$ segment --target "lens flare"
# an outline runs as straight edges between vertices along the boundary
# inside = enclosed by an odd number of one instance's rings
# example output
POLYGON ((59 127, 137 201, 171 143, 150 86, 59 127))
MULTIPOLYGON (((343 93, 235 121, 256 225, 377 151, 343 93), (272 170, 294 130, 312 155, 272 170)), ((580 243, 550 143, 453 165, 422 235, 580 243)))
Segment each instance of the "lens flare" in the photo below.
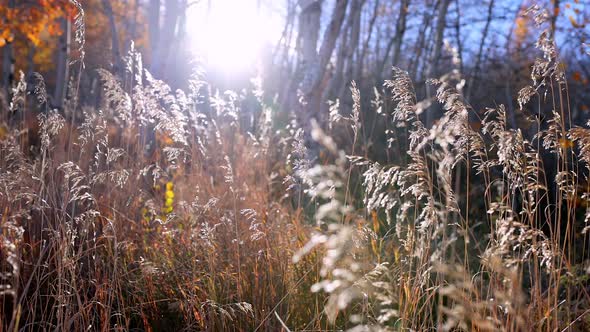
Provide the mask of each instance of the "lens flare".
POLYGON ((247 71, 255 67, 262 54, 263 49, 279 39, 282 28, 277 14, 273 15, 269 8, 258 6, 256 0, 218 0, 210 3, 202 1, 189 10, 187 26, 192 50, 203 59, 209 69, 227 73, 238 73, 247 71))

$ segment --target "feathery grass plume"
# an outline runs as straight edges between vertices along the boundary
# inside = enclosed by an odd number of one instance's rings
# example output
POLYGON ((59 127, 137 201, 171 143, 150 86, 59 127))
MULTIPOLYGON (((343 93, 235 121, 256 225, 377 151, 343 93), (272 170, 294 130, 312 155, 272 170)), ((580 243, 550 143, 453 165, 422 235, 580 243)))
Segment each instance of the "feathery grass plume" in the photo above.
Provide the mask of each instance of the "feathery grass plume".
POLYGON ((460 267, 443 266, 437 267, 449 282, 440 289, 440 294, 452 299, 452 305, 440 307, 441 314, 445 316, 445 322, 438 328, 443 331, 451 331, 459 328, 464 330, 475 329, 482 331, 506 331, 523 330, 526 326, 526 318, 525 295, 520 288, 518 270, 517 268, 506 268, 500 258, 493 258, 485 263, 490 270, 499 275, 497 281, 491 289, 493 295, 489 296, 481 293, 481 278, 467 279, 468 273, 460 267), (499 314, 490 315, 490 313, 499 312, 499 314))
POLYGON ((66 193, 66 203, 78 203, 85 204, 87 203, 91 206, 96 205, 96 201, 91 192, 91 186, 86 176, 80 168, 80 167, 72 162, 66 162, 58 167, 57 170, 63 173, 64 181, 63 188, 63 192, 66 193))
POLYGON ((414 121, 416 117, 416 98, 412 82, 408 73, 394 66, 393 71, 393 79, 385 81, 384 86, 390 90, 393 99, 397 104, 392 114, 394 124, 401 127, 406 125, 410 122, 414 121))
POLYGON ((0 218, 1 222, 0 229, 0 245, 2 249, 0 253, 0 298, 5 303, 4 314, 9 323, 18 318, 22 309, 19 305, 23 292, 20 281, 24 258, 23 249, 26 245, 25 238, 25 228, 29 222, 36 198, 36 194, 31 188, 35 183, 34 176, 36 171, 27 162, 25 157, 15 139, 11 138, 0 142, 0 218))
MULTIPOLYGON (((320 197, 326 200, 315 215, 321 222, 329 221, 328 231, 317 235, 302 249, 301 255, 320 245, 326 250, 323 272, 325 279, 313 288, 332 294, 325 308, 332 321, 345 308, 355 308, 352 298, 365 298, 370 307, 395 303, 392 309, 402 326, 419 329, 435 326, 444 329, 516 330, 524 327, 531 318, 530 311, 546 307, 556 293, 534 294, 535 300, 526 299, 522 285, 522 274, 531 279, 530 284, 537 293, 543 280, 556 280, 562 272, 565 254, 559 247, 555 237, 549 237, 539 228, 543 225, 539 219, 546 211, 539 209, 548 192, 544 179, 546 175, 540 151, 519 129, 507 129, 506 111, 503 105, 487 110, 479 133, 469 125, 469 113, 474 111, 463 100, 461 93, 463 81, 456 70, 430 83, 438 85, 437 98, 446 112, 429 130, 416 118, 420 110, 408 74, 394 67, 394 79, 385 83, 397 105, 392 115, 396 126, 408 128, 408 159, 402 164, 384 165, 358 157, 350 157, 351 161, 367 167, 363 175, 364 207, 373 214, 375 228, 379 229, 378 214, 383 211, 390 229, 379 243, 395 247, 394 255, 388 256, 378 252, 372 258, 385 259, 388 264, 381 275, 397 281, 399 290, 394 290, 391 297, 374 295, 370 288, 384 284, 378 277, 368 286, 356 281, 362 270, 344 269, 334 261, 340 261, 348 267, 367 260, 358 253, 353 237, 363 233, 335 222, 347 215, 346 220, 355 220, 350 210, 341 210, 342 203, 334 201, 343 182, 336 181, 335 172, 320 172, 318 166, 312 168, 314 183, 329 183, 333 186, 320 185, 320 197), (469 220, 469 203, 456 194, 455 171, 466 164, 468 174, 473 170, 485 185, 483 204, 488 212, 489 237, 474 244, 471 240, 475 227, 481 227, 482 222, 469 220), (356 258, 351 262, 345 261, 348 254, 356 258), (477 252, 480 257, 471 257, 470 250, 477 252)), ((559 84, 563 77, 556 61, 557 54, 552 41, 542 34, 537 45, 544 52, 544 60, 536 62, 533 72, 533 86, 522 89, 518 99, 521 109, 541 87, 549 85, 552 78, 559 84)), ((565 137, 566 130, 560 114, 556 111, 548 127, 532 139, 544 142, 543 148, 561 155, 569 148, 560 143, 565 137)), ((566 168, 557 168, 556 186, 567 201, 576 191, 577 174, 566 168)), ((358 329, 387 329, 391 326, 376 318, 375 312, 364 310, 361 315, 346 315, 356 323, 373 322, 357 325, 358 329)), ((316 135, 332 152, 334 147, 324 135, 316 135)), ((582 141, 582 131, 574 131, 573 141, 582 141)), ((357 228, 367 230, 366 234, 375 233, 362 222, 357 228)), ((543 15, 537 14, 537 21, 542 24, 543 15)), ((332 119, 342 118, 333 112, 332 119)), ((472 183, 467 183, 467 196, 472 183)))
POLYGON ((328 101, 329 107, 329 122, 328 120, 329 129, 332 130, 335 124, 339 122, 344 118, 340 113, 340 102, 338 99, 334 101, 328 101))
MULTIPOLYGON (((586 169, 590 172, 590 129, 577 127, 569 129, 567 137, 577 144, 579 148, 578 156, 580 160, 584 163, 586 169)), ((585 217, 584 222, 585 226, 580 233, 585 234, 590 230, 590 209, 587 204, 585 213, 585 217)), ((585 201, 589 201, 590 197, 588 192, 588 188, 581 188, 581 193, 580 198, 585 201)), ((579 195, 577 192, 574 194, 579 195)), ((578 190, 576 187, 576 191, 578 190)))
MULTIPOLYGON (((259 319, 287 297, 310 298, 294 288, 297 284, 289 264, 290 258, 301 242, 307 240, 307 230, 299 224, 291 209, 275 201, 276 190, 283 191, 281 185, 273 182, 271 174, 286 156, 269 151, 274 138, 269 110, 262 111, 259 129, 254 135, 241 131, 238 121, 239 95, 226 95, 219 116, 202 114, 203 100, 179 91, 173 92, 162 82, 148 78, 143 82, 136 82, 130 95, 112 75, 102 71, 101 76, 108 90, 103 99, 104 113, 86 106, 74 120, 72 128, 56 110, 39 115, 39 135, 43 154, 29 159, 1 149, 0 182, 2 186, 0 205, 3 220, 10 218, 34 240, 7 230, 3 239, 15 245, 13 253, 34 270, 12 275, 16 281, 1 285, 31 285, 27 290, 16 291, 15 318, 19 307, 43 308, 21 313, 21 321, 13 320, 6 323, 20 326, 42 320, 64 329, 88 326, 148 326, 156 323, 161 315, 178 315, 177 327, 196 326, 200 328, 224 329, 237 324, 247 331, 262 323, 271 329, 277 323, 259 319), (141 143, 135 140, 141 127, 156 127, 157 154, 149 159, 141 153, 141 143), (161 181, 174 181, 173 217, 161 214, 161 207, 170 208, 169 198, 161 191, 161 181), (61 134, 67 129, 75 143, 67 152, 63 148, 69 135, 61 134), (50 281, 55 287, 41 292, 42 280, 50 281), (257 287, 246 287, 247 280, 257 280, 257 287), (126 119, 116 120, 120 112, 129 112, 126 119), (13 159, 22 165, 4 166, 13 159), (212 150, 226 157, 213 158, 212 150), (59 301, 63 306, 51 306, 52 301, 59 301), (36 222, 25 222, 30 214, 36 222), (242 264, 234 265, 238 256, 242 264), (31 175, 21 173, 31 169, 31 175), (25 245, 33 249, 25 252, 25 245), (139 308, 136 303, 147 303, 139 308)), ((304 273, 299 282, 312 283, 311 275, 304 273)), ((7 263, 2 265, 2 273, 16 271, 7 263)), ((301 325, 305 318, 303 312, 293 316, 301 325)), ((280 315, 286 317, 290 306, 280 307, 280 315)), ((29 107, 23 97, 18 110, 29 107)), ((15 142, 11 132, 11 138, 1 143, 15 142)), ((10 150, 20 153, 20 147, 16 146, 10 150)))
POLYGON ((122 128, 123 126, 130 125, 134 118, 132 115, 132 107, 133 109, 131 98, 123 89, 117 80, 109 71, 102 69, 98 69, 97 73, 101 80, 103 85, 105 109, 109 110, 104 114, 116 121, 121 121, 122 128))
POLYGON ((43 77, 40 73, 36 72, 32 72, 31 75, 30 79, 32 82, 34 88, 33 93, 36 97, 38 105, 44 105, 47 101, 47 94, 45 81, 43 77))
POLYGON ((360 92, 355 81, 352 80, 350 89, 351 91, 353 102, 352 115, 351 113, 350 120, 351 124, 355 137, 355 142, 358 135, 359 135, 359 131, 361 126, 360 116, 361 108, 361 99, 360 92))
MULTIPOLYGON (((313 137, 331 152, 336 154, 337 158, 334 165, 316 165, 307 171, 309 179, 313 182, 313 191, 308 191, 309 195, 320 199, 321 203, 315 216, 317 224, 327 229, 327 233, 316 233, 311 239, 292 259, 297 263, 315 247, 321 245, 326 250, 320 271, 321 281, 313 285, 311 289, 313 292, 324 291, 330 295, 324 309, 329 321, 334 322, 341 311, 360 300, 360 304, 362 307, 363 290, 355 284, 363 278, 368 268, 359 259, 363 254, 366 243, 361 234, 353 225, 360 221, 350 207, 342 204, 346 181, 344 177, 347 172, 344 168, 346 163, 345 153, 338 151, 333 141, 322 130, 315 126, 313 137), (344 218, 350 225, 339 224, 344 218)), ((362 227, 361 223, 357 224, 362 227)))
POLYGON ((85 50, 86 36, 85 17, 85 13, 83 7, 78 0, 69 0, 69 2, 75 6, 78 11, 74 17, 74 39, 77 44, 78 57, 78 61, 80 62, 82 68, 84 68, 85 50))
POLYGON ((42 113, 38 115, 38 117, 40 128, 41 147, 43 151, 49 151, 51 144, 51 139, 56 136, 59 132, 65 125, 65 119, 56 111, 52 111, 48 113, 42 113))
POLYGON ((307 189, 313 192, 314 181, 310 178, 308 171, 312 168, 313 161, 308 158, 308 150, 305 144, 305 134, 303 128, 297 128, 293 134, 291 141, 292 151, 287 155, 286 162, 291 170, 291 174, 287 174, 282 182, 288 186, 287 191, 298 191, 302 192, 307 189))
POLYGON ((9 106, 10 112, 14 113, 20 110, 21 112, 25 110, 26 105, 27 87, 27 83, 25 79, 25 74, 21 71, 19 71, 19 79, 16 85, 12 89, 12 95, 11 100, 9 106))

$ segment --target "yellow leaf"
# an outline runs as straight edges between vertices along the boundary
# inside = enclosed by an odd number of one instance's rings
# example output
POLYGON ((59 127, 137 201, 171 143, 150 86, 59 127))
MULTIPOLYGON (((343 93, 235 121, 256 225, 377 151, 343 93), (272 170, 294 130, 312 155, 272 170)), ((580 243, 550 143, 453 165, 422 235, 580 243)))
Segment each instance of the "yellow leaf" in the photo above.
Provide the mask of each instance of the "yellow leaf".
POLYGON ((165 198, 168 199, 174 199, 174 192, 172 191, 166 191, 165 194, 165 198))

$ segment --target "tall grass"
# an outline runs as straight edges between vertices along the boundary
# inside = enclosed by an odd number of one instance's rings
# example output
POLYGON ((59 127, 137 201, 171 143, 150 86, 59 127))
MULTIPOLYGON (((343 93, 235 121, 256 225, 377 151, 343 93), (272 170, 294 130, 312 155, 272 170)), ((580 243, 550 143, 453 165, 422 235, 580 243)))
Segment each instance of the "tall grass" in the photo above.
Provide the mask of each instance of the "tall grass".
MULTIPOLYGON (((367 107, 355 83, 351 89, 353 104, 351 115, 340 114, 338 101, 331 105, 329 126, 324 131, 316 124, 311 135, 322 147, 317 156, 306 145, 306 135, 295 121, 282 128, 275 123, 272 107, 266 105, 258 88, 240 94, 216 92, 196 74, 190 82, 190 91, 174 91, 143 68, 140 55, 131 49, 121 78, 99 69, 102 93, 97 108, 78 103, 76 82, 64 110, 50 110, 42 76, 22 77, 3 106, 0 131, 1 322, 2 330, 106 330, 201 331, 350 330, 359 331, 444 330, 464 331, 579 330, 590 329, 590 297, 588 293, 588 188, 590 129, 571 126, 566 76, 553 42, 544 31, 537 44, 542 54, 532 69, 531 84, 519 92, 520 111, 529 116, 529 131, 509 127, 505 107, 499 104, 478 115, 462 97, 463 78, 457 70, 433 81, 443 113, 430 129, 422 123, 424 103, 418 101, 409 75, 399 68, 367 107), (363 115, 373 111, 393 128, 385 131, 391 163, 384 164, 369 159, 363 115), (346 152, 337 147, 343 132, 352 133, 346 152)), ((536 7, 531 13, 544 25, 542 12, 536 7)))
POLYGON ((285 203, 288 184, 283 182, 286 158, 290 151, 291 134, 272 131, 268 108, 261 103, 250 115, 257 117, 248 126, 253 132, 243 130, 240 108, 246 98, 257 100, 255 95, 216 94, 210 99, 203 97, 210 87, 196 77, 191 82, 191 92, 173 91, 142 68, 140 57, 132 51, 127 60, 128 72, 120 79, 103 70, 98 71, 103 91, 100 108, 76 107, 72 102, 61 112, 48 109, 42 78, 30 85, 23 78, 15 88, 9 110, 3 113, 3 134, 0 149, 0 207, 2 219, 2 328, 9 330, 109 330, 272 330, 281 326, 274 313, 291 323, 307 324, 306 318, 321 310, 319 300, 301 292, 312 284, 314 273, 303 265, 293 268, 291 255, 307 241, 307 230, 301 223, 301 212, 285 203))
MULTIPOLYGON (((394 78, 385 85, 397 105, 391 115, 397 130, 392 138, 400 151, 407 150, 407 154, 386 165, 359 157, 345 155, 328 144, 327 149, 334 152, 336 163, 313 173, 327 173, 318 183, 325 183, 328 177, 333 185, 322 192, 323 204, 318 210, 318 222, 327 224, 327 230, 316 234, 300 254, 305 254, 312 246, 320 245, 326 253, 322 262, 321 279, 313 289, 330 294, 324 311, 329 320, 357 331, 422 330, 438 329, 448 331, 536 331, 586 330, 590 328, 590 297, 588 293, 588 185, 588 129, 573 126, 570 120, 568 89, 564 67, 547 29, 538 37, 537 46, 542 54, 532 68, 531 83, 519 92, 520 111, 526 114, 534 129, 528 132, 508 126, 506 108, 502 105, 487 109, 482 117, 462 98, 463 79, 460 72, 454 71, 429 83, 437 87, 436 97, 444 112, 431 128, 426 128, 420 117, 421 110, 408 73, 394 68, 394 78), (349 167, 362 170, 364 197, 362 209, 351 209, 342 195, 349 190, 343 177, 349 167)), ((530 13, 542 27, 547 17, 539 7, 532 7, 530 13)))

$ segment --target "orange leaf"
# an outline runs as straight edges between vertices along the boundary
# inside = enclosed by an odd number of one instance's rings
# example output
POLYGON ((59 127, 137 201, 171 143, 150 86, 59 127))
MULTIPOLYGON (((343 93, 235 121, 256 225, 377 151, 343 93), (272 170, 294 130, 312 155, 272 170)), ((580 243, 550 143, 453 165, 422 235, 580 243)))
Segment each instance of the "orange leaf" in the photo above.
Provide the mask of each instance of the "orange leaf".
POLYGON ((559 144, 562 149, 569 149, 574 147, 574 142, 570 140, 565 138, 561 138, 560 140, 559 138, 559 144))
POLYGON ((482 123, 479 121, 470 121, 469 124, 470 128, 477 132, 482 128, 482 123))
POLYGON ((30 41, 36 46, 38 46, 40 42, 40 39, 38 38, 38 34, 31 32, 26 34, 28 35, 27 36, 30 41))

